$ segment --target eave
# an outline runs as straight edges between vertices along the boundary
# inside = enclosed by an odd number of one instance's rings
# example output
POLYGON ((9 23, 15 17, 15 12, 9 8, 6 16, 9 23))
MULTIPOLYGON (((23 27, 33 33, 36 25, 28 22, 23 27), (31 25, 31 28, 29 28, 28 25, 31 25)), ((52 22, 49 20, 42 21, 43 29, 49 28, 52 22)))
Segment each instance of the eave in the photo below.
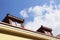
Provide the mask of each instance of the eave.
POLYGON ((57 38, 49 36, 35 32, 26 30, 27 29, 17 28, 12 26, 8 24, 1 22, 0 23, 0 33, 9 34, 10 35, 17 36, 21 37, 19 36, 24 37, 32 39, 45 40, 52 40, 50 39, 55 40, 57 39, 57 38))

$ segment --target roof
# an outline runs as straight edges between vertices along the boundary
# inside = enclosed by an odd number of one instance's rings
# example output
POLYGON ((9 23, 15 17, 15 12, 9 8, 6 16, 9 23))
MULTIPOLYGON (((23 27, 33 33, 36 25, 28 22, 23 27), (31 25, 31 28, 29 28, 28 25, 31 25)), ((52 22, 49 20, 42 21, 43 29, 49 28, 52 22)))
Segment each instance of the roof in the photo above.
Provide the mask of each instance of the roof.
POLYGON ((60 34, 59 34, 55 37, 60 38, 60 34))
POLYGON ((57 37, 51 36, 50 36, 43 34, 42 33, 29 30, 20 28, 13 27, 12 25, 2 22, 0 22, 0 32, 6 33, 9 34, 20 36, 21 35, 27 36, 28 38, 28 36, 36 38, 40 38, 39 39, 41 38, 39 37, 48 39, 54 38, 53 39, 57 37), (10 26, 11 26, 11 27, 10 28, 10 26), (3 31, 1 31, 1 30, 2 30, 3 31), (4 31, 5 31, 6 32, 4 32, 4 31), (12 34, 13 33, 15 34, 12 34), (24 35, 24 34, 25 34, 26 35, 24 35), (41 36, 38 36, 39 35, 41 36), (43 36, 44 36, 45 37, 43 37, 43 36), (49 38, 47 38, 47 37, 48 37, 49 38))
POLYGON ((18 21, 24 22, 24 19, 13 16, 9 14, 5 15, 7 16, 1 21, 3 22, 10 18, 10 19, 18 21))
POLYGON ((51 32, 53 30, 50 28, 46 27, 42 25, 41 26, 37 31, 41 30, 45 30, 51 32))

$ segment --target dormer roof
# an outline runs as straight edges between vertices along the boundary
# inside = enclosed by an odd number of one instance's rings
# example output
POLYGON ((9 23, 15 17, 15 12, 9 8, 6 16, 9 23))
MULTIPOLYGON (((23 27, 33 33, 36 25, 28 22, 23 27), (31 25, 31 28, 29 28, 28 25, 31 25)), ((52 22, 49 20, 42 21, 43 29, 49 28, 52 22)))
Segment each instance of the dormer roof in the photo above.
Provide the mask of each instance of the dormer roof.
POLYGON ((9 14, 5 15, 7 16, 1 21, 3 22, 7 21, 9 19, 14 20, 12 21, 24 22, 24 19, 19 18, 11 15, 9 14))
POLYGON ((43 30, 51 32, 53 30, 50 28, 43 26, 42 24, 41 27, 36 31, 43 30))

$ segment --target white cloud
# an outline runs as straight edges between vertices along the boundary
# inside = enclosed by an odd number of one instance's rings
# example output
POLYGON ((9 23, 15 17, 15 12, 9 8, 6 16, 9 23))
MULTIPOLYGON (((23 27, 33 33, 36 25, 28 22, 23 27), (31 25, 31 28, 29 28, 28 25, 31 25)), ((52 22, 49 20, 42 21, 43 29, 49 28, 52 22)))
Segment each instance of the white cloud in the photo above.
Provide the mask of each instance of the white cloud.
POLYGON ((32 8, 31 6, 28 10, 28 12, 32 12, 32 8))
MULTIPOLYGON (((38 6, 27 8, 25 11, 25 9, 20 12, 20 14, 24 17, 30 18, 28 17, 29 15, 27 14, 32 12, 32 14, 34 14, 34 19, 33 23, 32 21, 30 21, 25 25, 25 28, 31 30, 36 31, 41 25, 45 25, 44 26, 52 28, 53 30, 54 35, 57 34, 59 34, 60 33, 59 29, 60 31, 59 27, 60 29, 60 5, 55 5, 55 2, 54 1, 50 1, 50 5, 49 6, 45 4, 42 6, 38 6), (54 7, 53 5, 54 3, 54 7), (56 9, 53 9, 54 8, 56 9), (28 11, 27 12, 27 10, 28 10, 28 11), (43 12, 44 12, 44 13, 43 14, 43 12), (22 13, 23 13, 23 14, 22 15, 22 13)), ((32 15, 32 16, 33 16, 33 15, 32 15)))
POLYGON ((20 13, 24 18, 28 17, 27 12, 26 10, 22 10, 20 13))

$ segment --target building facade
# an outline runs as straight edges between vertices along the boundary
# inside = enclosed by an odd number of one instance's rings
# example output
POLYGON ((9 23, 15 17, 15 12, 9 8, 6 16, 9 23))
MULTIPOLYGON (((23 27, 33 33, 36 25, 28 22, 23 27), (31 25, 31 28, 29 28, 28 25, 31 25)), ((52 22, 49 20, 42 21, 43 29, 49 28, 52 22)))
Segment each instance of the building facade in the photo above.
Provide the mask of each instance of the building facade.
POLYGON ((24 28, 24 19, 20 19, 14 16, 7 14, 7 15, 2 21, 1 23, 0 21, 0 40, 60 40, 60 39, 56 38, 57 37, 49 36, 53 34, 51 32, 52 30, 53 29, 49 29, 44 27, 39 28, 36 32, 34 31, 29 30, 24 28), (38 30, 42 29, 44 33, 42 33, 43 32, 38 30), (48 32, 46 33, 48 34, 49 32, 49 35, 46 35, 45 33, 48 32), (45 32, 45 31, 46 31, 47 32, 45 32))

